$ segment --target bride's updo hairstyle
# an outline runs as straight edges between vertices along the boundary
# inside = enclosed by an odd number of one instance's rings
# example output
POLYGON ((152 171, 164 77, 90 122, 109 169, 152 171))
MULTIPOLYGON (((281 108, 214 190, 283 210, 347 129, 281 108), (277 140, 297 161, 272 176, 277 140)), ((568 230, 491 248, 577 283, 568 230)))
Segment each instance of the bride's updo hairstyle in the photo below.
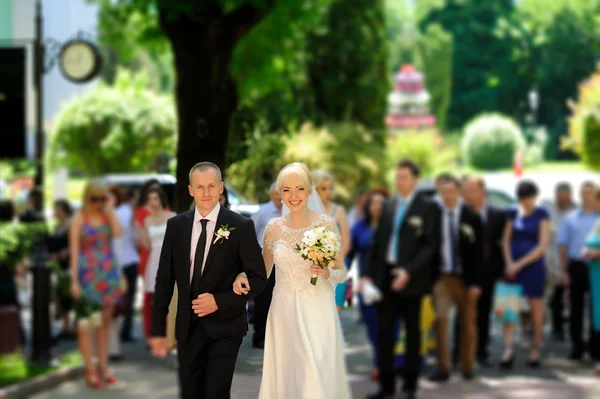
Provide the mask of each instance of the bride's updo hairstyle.
POLYGON ((298 179, 307 190, 309 194, 312 193, 312 183, 310 175, 310 171, 307 166, 299 162, 295 162, 287 165, 279 172, 276 183, 276 187, 280 194, 281 193, 286 181, 288 181, 292 178, 298 179))

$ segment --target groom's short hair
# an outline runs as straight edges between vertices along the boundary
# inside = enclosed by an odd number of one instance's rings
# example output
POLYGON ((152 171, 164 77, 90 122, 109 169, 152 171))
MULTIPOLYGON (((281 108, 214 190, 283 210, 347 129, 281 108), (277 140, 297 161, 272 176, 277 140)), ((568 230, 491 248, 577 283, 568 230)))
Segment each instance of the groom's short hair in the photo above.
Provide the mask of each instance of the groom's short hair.
POLYGON ((206 171, 210 169, 214 169, 216 171, 219 178, 219 181, 222 181, 222 174, 220 168, 215 164, 211 162, 199 162, 192 167, 189 173, 189 184, 191 185, 192 176, 194 172, 199 171, 197 172, 202 172, 206 171))

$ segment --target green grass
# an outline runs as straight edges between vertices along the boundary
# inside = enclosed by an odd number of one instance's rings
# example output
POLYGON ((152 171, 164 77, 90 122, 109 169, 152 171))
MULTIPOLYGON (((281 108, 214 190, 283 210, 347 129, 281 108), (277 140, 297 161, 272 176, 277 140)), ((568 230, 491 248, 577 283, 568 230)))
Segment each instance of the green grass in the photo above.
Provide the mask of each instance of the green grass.
POLYGON ((63 355, 59 360, 57 365, 45 367, 31 363, 19 350, 12 354, 0 355, 0 387, 22 382, 42 375, 48 374, 65 367, 77 366, 82 364, 82 359, 80 353, 76 351, 69 352, 63 355))

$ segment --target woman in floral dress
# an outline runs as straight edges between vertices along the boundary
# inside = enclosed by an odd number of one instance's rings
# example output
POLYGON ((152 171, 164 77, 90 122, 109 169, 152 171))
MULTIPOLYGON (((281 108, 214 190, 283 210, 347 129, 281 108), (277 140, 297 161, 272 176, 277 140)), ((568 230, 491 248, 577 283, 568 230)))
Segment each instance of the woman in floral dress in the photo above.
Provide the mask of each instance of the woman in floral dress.
POLYGON ((85 365, 85 378, 88 385, 94 389, 100 388, 105 384, 109 385, 118 382, 108 369, 108 349, 109 331, 114 307, 119 301, 121 296, 120 281, 120 273, 112 247, 112 239, 121 235, 120 225, 113 209, 107 202, 109 192, 101 183, 93 181, 85 186, 82 209, 73 218, 70 229, 70 238, 69 242, 71 257, 71 293, 76 302, 75 307, 78 323, 78 341, 85 365), (99 368, 95 368, 92 359, 93 349, 91 340, 93 327, 96 329, 96 352, 99 368))

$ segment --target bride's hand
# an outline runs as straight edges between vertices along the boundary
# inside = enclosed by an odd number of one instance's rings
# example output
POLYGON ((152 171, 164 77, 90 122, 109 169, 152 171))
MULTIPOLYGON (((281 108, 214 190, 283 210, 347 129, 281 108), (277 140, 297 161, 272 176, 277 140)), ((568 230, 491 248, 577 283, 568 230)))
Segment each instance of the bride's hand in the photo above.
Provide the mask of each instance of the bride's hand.
POLYGON ((312 265, 310 269, 311 273, 311 274, 316 275, 320 277, 322 277, 326 280, 328 280, 330 276, 330 272, 328 267, 324 268, 322 268, 316 265, 312 265))
POLYGON ((233 284, 233 290, 235 294, 240 295, 246 295, 250 292, 250 287, 248 279, 245 273, 240 273, 236 278, 235 282, 233 284))

